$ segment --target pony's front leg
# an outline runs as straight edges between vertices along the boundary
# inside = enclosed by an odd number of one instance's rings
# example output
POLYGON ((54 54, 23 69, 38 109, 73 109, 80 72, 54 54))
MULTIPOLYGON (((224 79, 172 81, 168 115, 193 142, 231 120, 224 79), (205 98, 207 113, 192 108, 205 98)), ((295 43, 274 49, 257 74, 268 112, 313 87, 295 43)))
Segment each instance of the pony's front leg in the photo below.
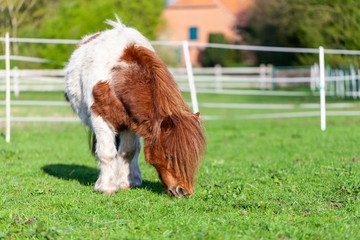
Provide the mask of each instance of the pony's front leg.
POLYGON ((116 158, 117 152, 115 141, 116 132, 113 130, 107 122, 105 122, 103 118, 99 116, 92 115, 91 120, 93 130, 96 137, 96 152, 97 158, 99 162, 100 168, 100 174, 98 179, 95 184, 94 191, 103 192, 101 193, 109 194, 116 193, 120 188, 125 187, 119 182, 118 173, 118 162, 116 158))

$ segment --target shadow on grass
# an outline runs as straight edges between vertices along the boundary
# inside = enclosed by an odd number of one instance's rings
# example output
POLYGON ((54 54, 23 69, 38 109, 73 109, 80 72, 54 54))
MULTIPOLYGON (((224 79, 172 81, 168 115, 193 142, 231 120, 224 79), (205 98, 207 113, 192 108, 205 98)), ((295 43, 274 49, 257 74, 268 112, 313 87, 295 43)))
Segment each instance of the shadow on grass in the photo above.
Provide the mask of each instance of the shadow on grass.
MULTIPOLYGON (((46 165, 41 168, 45 173, 60 179, 69 180, 77 180, 80 184, 88 186, 90 185, 94 185, 97 179, 100 171, 96 168, 89 167, 84 165, 70 164, 49 164, 51 165, 46 165)), ((145 189, 158 194, 164 194, 164 189, 163 185, 159 182, 143 180, 143 184, 135 189, 145 189)))
POLYGON ((143 180, 141 186, 134 188, 137 189, 143 189, 148 190, 154 193, 160 194, 164 194, 165 193, 164 186, 159 182, 143 180))
POLYGON ((95 168, 88 167, 88 166, 73 164, 51 164, 42 167, 42 170, 46 173, 50 175, 61 179, 68 180, 77 180, 80 184, 85 185, 93 185, 96 181, 99 174, 99 170, 95 168))

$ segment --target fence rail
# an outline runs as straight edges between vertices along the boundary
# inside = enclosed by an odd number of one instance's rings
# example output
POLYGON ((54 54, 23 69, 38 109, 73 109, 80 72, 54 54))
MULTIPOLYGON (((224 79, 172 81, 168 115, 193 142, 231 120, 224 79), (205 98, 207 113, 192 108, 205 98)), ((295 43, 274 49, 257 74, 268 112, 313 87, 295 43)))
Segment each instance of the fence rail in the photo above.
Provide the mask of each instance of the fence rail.
MULTIPOLYGON (((191 92, 193 110, 197 112, 198 106, 196 92, 220 94, 267 95, 290 96, 321 95, 320 106, 321 112, 306 115, 316 116, 320 114, 321 118, 321 129, 325 130, 325 94, 340 96, 349 96, 354 98, 360 98, 360 71, 353 68, 349 71, 337 70, 325 71, 324 54, 337 54, 360 55, 360 51, 316 48, 291 48, 277 47, 203 43, 182 41, 183 42, 174 42, 152 41, 153 45, 182 47, 186 68, 170 69, 179 85, 181 90, 191 92), (225 68, 218 66, 214 68, 193 68, 190 60, 189 47, 234 49, 252 51, 319 54, 319 65, 316 64, 309 69, 309 75, 305 76, 286 77, 276 76, 273 66, 260 65, 259 67, 225 68), (299 85, 303 84, 312 90, 307 92, 283 91, 273 91, 278 87, 299 85)), ((52 63, 53 60, 23 56, 11 56, 10 51, 10 43, 17 42, 40 44, 77 44, 80 40, 68 39, 45 39, 23 38, 10 38, 7 33, 5 38, 0 38, 0 42, 5 42, 5 56, 0 56, 0 60, 6 60, 6 71, 0 71, 0 90, 6 90, 6 119, 0 119, 6 121, 6 141, 10 142, 10 121, 74 121, 73 118, 10 118, 10 76, 14 82, 12 88, 16 96, 22 91, 56 91, 64 89, 64 70, 36 70, 10 69, 10 60, 46 63, 52 63)), ((25 105, 30 104, 38 104, 42 103, 13 101, 13 104, 25 105)), ((201 107, 217 106, 212 103, 200 103, 201 107)), ((231 108, 248 106, 227 104, 226 106, 231 108)), ((260 116, 258 118, 273 117, 277 114, 260 116)), ((300 114, 290 113, 284 117, 296 116, 300 114)), ((43 103, 43 105, 50 104, 58 105, 58 103, 43 103)), ((218 103, 217 107, 226 107, 218 103)), ((350 114, 358 114, 358 111, 350 114)), ((248 119, 253 118, 248 115, 248 119)), ((60 107, 65 103, 59 104, 60 107)))
MULTIPOLYGON (((193 74, 196 89, 200 92, 205 93, 212 93, 258 95, 301 96, 312 95, 318 95, 318 89, 320 88, 319 75, 319 67, 316 63, 314 66, 309 67, 305 77, 278 77, 272 65, 262 65, 257 67, 229 68, 218 66, 210 68, 193 68, 193 74), (283 87, 292 87, 295 86, 307 86, 311 91, 307 92, 273 90, 283 87)), ((12 89, 17 97, 21 91, 63 91, 65 72, 63 69, 19 69, 15 68, 10 71, 10 75, 12 79, 12 89)), ((360 76, 360 71, 350 67, 350 71, 335 69, 327 71, 326 82, 325 88, 327 95, 342 97, 351 97, 355 99, 360 98, 360 86, 359 82, 360 76)), ((190 91, 188 83, 187 68, 171 68, 169 69, 178 83, 181 90, 186 92, 190 91)), ((5 81, 6 70, 0 70, 0 91, 6 91, 5 81)), ((292 70, 290 75, 293 76, 296 71, 292 70)), ((304 74, 304 70, 302 68, 299 73, 304 74)))

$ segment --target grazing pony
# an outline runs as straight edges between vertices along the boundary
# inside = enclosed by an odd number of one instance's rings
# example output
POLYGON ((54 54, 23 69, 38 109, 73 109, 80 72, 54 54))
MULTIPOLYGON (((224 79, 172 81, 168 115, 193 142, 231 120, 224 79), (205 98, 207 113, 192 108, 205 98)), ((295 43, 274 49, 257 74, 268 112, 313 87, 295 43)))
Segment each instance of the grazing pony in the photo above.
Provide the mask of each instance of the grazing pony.
POLYGON ((93 142, 97 158, 100 163, 100 174, 93 190, 108 194, 114 193, 119 190, 141 185, 142 181, 141 174, 138 164, 138 158, 141 147, 140 136, 144 138, 144 152, 146 161, 155 167, 168 195, 178 197, 188 196, 194 193, 194 177, 206 144, 199 117, 199 113, 193 114, 183 98, 171 74, 155 52, 148 40, 135 29, 126 27, 117 18, 117 22, 106 20, 114 28, 84 38, 72 55, 66 70, 66 85, 65 94, 71 105, 82 121, 94 134, 93 142))

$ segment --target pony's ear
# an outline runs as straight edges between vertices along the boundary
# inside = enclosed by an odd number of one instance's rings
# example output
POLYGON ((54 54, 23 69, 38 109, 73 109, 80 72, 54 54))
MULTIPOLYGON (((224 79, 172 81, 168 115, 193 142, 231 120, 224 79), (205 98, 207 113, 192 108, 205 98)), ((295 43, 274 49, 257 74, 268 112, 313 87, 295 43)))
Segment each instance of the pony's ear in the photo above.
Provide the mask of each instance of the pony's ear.
POLYGON ((200 112, 195 113, 194 115, 196 119, 199 123, 200 127, 202 124, 200 117, 200 112))
POLYGON ((170 116, 166 116, 166 118, 165 116, 161 124, 161 128, 162 132, 167 132, 173 128, 174 127, 174 123, 171 118, 170 116))

